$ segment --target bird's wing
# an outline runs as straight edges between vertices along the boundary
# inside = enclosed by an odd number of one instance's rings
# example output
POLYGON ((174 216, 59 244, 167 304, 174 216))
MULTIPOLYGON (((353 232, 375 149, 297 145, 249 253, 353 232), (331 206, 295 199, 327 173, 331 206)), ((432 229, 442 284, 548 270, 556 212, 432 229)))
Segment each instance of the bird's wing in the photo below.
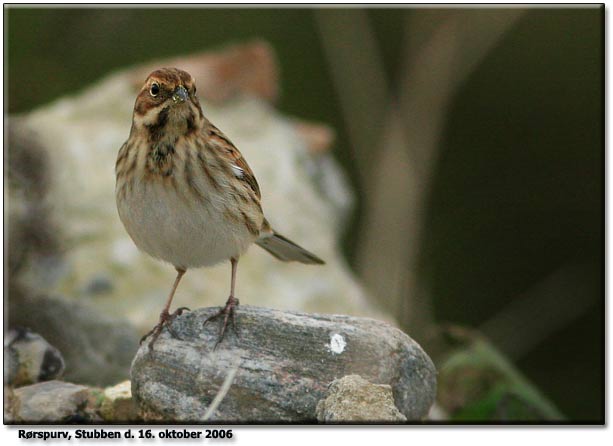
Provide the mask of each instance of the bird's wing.
POLYGON ((221 131, 211 124, 209 130, 210 137, 221 139, 221 143, 217 145, 219 149, 218 155, 227 161, 231 168, 234 175, 239 179, 245 182, 254 192, 258 198, 261 198, 261 194, 260 189, 254 174, 241 153, 234 145, 221 131))

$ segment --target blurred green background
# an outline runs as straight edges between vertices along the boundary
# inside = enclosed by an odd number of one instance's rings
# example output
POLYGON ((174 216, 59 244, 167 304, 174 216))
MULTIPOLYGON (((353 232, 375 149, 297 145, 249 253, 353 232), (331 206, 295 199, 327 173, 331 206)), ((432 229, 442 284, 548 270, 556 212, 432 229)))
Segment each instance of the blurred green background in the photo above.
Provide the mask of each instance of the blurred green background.
MULTIPOLYGON (((483 333, 569 420, 594 422, 604 420, 604 18, 604 9, 533 9, 522 11, 448 95, 420 211, 419 247, 414 265, 419 289, 425 289, 433 324, 449 323, 473 328, 483 333)), ((360 272, 360 242, 369 210, 366 197, 373 191, 369 176, 386 175, 382 170, 362 173, 358 159, 365 156, 354 143, 351 119, 343 108, 338 69, 325 51, 331 37, 322 31, 322 13, 312 9, 26 9, 5 7, 7 98, 4 109, 10 113, 24 112, 85 87, 116 69, 164 57, 180 55, 255 38, 269 41, 278 55, 282 93, 277 107, 285 113, 331 125, 338 134, 333 153, 348 173, 359 200, 352 223, 348 225, 343 246, 348 260, 360 272)), ((424 48, 436 32, 455 20, 458 25, 450 30, 462 34, 464 18, 455 11, 419 9, 370 9, 361 11, 381 59, 381 72, 390 104, 394 104, 405 75, 421 63, 419 57, 411 59, 406 47, 424 48)), ((438 345, 426 332, 412 330, 418 308, 379 298, 395 313, 402 327, 426 347, 438 345)), ((372 156, 376 156, 383 118, 379 109, 361 110, 367 116, 372 113, 372 156)), ((336 49, 349 50, 358 41, 346 40, 336 49)), ((403 116, 405 125, 424 116, 403 116)), ((410 89, 423 88, 418 76, 410 89)), ((464 57, 461 43, 453 57, 464 57)), ((343 10, 329 13, 343 18, 343 10)), ((403 200, 402 189, 393 199, 403 200)))

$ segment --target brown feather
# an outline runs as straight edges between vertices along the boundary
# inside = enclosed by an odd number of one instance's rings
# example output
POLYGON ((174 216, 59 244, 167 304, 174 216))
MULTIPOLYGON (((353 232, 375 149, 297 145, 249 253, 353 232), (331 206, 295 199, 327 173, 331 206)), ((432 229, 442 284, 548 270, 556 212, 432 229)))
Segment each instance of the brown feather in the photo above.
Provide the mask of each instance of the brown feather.
POLYGON ((236 165, 243 171, 243 175, 239 179, 243 181, 254 192, 258 199, 261 199, 261 192, 254 174, 243 156, 231 141, 219 129, 209 122, 207 120, 208 130, 204 132, 209 135, 210 138, 214 139, 216 138, 224 143, 217 144, 216 155, 225 161, 226 166, 230 169, 232 164, 236 165))

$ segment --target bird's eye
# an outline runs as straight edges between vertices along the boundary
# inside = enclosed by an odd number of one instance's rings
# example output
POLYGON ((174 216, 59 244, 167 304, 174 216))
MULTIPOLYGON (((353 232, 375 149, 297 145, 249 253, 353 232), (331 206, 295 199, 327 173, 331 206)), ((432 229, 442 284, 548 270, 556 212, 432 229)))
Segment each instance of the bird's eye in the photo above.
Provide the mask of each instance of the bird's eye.
POLYGON ((160 88, 158 84, 157 83, 153 83, 150 88, 150 92, 151 96, 155 97, 156 96, 159 94, 160 88))

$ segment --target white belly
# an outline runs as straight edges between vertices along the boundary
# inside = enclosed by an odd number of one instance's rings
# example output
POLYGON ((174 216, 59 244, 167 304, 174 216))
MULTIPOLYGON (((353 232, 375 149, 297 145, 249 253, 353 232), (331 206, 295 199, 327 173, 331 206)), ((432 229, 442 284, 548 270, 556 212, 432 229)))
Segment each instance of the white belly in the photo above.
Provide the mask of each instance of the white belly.
POLYGON ((228 260, 232 257, 238 258, 256 238, 244 225, 228 219, 224 214, 224 200, 210 190, 208 197, 215 206, 206 206, 194 199, 187 200, 175 191, 166 187, 161 182, 150 182, 144 188, 141 183, 127 194, 125 200, 118 200, 118 209, 120 217, 129 234, 139 249, 154 257, 170 263, 176 267, 184 269, 213 265, 228 260))

